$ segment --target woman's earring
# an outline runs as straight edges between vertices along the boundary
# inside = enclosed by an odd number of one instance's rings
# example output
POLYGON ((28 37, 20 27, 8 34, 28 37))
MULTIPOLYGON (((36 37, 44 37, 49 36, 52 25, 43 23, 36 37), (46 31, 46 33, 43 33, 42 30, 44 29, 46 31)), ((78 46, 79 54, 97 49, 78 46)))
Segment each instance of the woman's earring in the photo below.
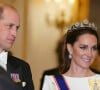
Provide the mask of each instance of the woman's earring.
POLYGON ((73 54, 69 53, 69 59, 72 59, 72 55, 73 54))

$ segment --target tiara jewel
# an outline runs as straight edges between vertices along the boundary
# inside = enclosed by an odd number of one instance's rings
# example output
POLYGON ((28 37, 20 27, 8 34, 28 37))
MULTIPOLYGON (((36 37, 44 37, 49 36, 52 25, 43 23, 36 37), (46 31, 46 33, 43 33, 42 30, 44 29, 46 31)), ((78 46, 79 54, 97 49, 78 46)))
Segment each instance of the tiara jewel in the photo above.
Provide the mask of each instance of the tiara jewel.
POLYGON ((92 30, 97 30, 97 28, 94 23, 89 23, 89 22, 86 18, 85 21, 84 19, 82 23, 76 22, 73 26, 69 26, 68 28, 68 32, 73 32, 71 31, 78 30, 79 28, 88 27, 94 29, 92 30))

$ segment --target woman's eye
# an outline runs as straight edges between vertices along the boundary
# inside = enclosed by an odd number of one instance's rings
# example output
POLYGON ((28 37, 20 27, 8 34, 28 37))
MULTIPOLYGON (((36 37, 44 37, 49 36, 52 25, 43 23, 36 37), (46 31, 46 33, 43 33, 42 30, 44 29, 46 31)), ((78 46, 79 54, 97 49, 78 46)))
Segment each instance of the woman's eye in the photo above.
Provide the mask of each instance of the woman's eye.
POLYGON ((97 50, 97 47, 95 47, 91 48, 95 51, 97 50))
POLYGON ((85 47, 79 47, 83 50, 85 50, 87 48, 85 47))

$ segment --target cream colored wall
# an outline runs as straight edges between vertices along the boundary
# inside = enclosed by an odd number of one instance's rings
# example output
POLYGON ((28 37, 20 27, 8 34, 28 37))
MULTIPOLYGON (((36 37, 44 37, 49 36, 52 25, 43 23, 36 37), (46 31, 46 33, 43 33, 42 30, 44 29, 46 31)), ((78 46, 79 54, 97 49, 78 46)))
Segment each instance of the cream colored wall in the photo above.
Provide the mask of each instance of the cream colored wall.
POLYGON ((57 40, 58 42, 59 34, 60 34, 58 30, 54 27, 48 27, 47 22, 46 24, 44 12, 45 12, 45 7, 43 3, 37 3, 31 0, 29 0, 28 7, 27 24, 27 31, 28 29, 27 36, 27 47, 26 52, 27 50, 26 55, 28 57, 26 57, 31 66, 33 75, 34 82, 36 90, 39 90, 40 82, 40 81, 43 71, 57 66, 57 57, 55 51, 57 40))

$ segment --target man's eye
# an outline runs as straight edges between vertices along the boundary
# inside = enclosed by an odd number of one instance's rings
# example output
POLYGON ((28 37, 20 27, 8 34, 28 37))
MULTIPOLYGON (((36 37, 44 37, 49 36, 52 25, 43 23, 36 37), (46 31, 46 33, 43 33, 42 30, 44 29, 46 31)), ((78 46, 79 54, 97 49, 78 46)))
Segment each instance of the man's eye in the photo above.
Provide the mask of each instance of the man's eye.
POLYGON ((10 24, 6 25, 8 29, 11 29, 13 26, 13 24, 10 24))
POLYGON ((11 24, 9 25, 8 26, 9 29, 13 27, 13 24, 11 24))
POLYGON ((16 26, 16 27, 17 32, 20 26, 16 26))

